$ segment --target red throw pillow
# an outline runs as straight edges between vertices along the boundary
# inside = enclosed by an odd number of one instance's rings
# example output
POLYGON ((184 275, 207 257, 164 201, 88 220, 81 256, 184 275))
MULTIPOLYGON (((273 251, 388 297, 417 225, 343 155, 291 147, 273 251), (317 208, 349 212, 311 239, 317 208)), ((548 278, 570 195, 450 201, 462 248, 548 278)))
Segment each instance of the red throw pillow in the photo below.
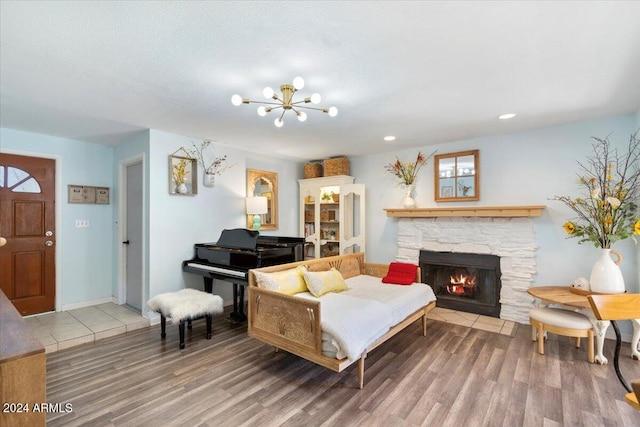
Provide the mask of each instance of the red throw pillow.
POLYGON ((404 285, 410 285, 416 281, 416 272, 419 266, 412 264, 407 263, 391 262, 389 268, 388 273, 382 280, 383 283, 404 285))

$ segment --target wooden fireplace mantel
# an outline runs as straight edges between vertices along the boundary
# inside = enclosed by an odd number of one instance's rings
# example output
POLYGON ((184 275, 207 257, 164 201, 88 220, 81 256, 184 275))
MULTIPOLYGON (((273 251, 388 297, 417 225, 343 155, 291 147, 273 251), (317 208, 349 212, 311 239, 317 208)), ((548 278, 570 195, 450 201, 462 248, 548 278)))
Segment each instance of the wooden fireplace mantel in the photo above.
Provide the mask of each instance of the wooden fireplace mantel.
POLYGON ((524 206, 473 206, 459 207, 453 206, 449 207, 425 208, 385 208, 388 217, 407 218, 457 217, 537 217, 541 215, 542 211, 546 206, 544 205, 528 205, 524 206))

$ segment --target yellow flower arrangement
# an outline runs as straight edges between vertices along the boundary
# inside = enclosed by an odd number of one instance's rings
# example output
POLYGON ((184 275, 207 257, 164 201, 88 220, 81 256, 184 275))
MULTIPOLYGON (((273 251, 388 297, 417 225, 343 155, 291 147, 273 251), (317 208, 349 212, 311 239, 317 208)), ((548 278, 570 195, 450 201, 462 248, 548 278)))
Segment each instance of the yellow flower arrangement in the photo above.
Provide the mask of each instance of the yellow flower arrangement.
POLYGON ((640 235, 640 218, 637 214, 637 201, 640 197, 640 141, 637 137, 640 130, 631 136, 627 153, 619 158, 616 149, 612 150, 608 139, 593 138, 593 155, 588 158, 588 166, 578 162, 582 174, 579 174, 579 183, 585 191, 584 197, 573 198, 566 196, 557 196, 553 199, 563 202, 577 214, 577 219, 563 223, 564 231, 571 237, 580 237, 579 243, 590 241, 597 247, 608 249, 615 242, 630 237, 635 241, 634 235, 640 235))
POLYGON ((178 160, 178 162, 173 164, 173 173, 172 171, 173 179, 176 184, 182 184, 186 182, 186 177, 192 172, 187 167, 190 163, 189 159, 182 158, 178 160))

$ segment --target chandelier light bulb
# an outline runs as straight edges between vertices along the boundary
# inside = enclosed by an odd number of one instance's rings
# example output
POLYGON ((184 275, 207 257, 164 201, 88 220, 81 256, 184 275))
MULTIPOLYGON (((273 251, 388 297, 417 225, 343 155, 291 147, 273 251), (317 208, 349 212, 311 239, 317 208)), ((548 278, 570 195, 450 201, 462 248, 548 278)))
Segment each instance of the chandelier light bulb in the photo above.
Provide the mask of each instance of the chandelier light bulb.
POLYGON ((299 90, 303 88, 305 83, 303 78, 298 76, 293 79, 293 85, 296 90, 299 90))
POLYGON ((314 93, 310 98, 312 103, 317 105, 318 104, 321 102, 321 98, 320 94, 316 93, 314 93))
POLYGON ((338 109, 335 107, 333 106, 329 108, 328 113, 330 117, 335 117, 338 113, 338 109))
POLYGON ((265 107, 263 106, 259 106, 257 110, 258 115, 262 117, 266 116, 267 112, 265 107))
POLYGON ((283 126, 283 120, 279 117, 274 120, 274 122, 275 126, 279 128, 283 126))
POLYGON ((307 114, 304 112, 299 112, 297 115, 299 121, 302 122, 306 121, 307 117, 307 114))
POLYGON ((263 91, 263 95, 267 98, 272 98, 274 94, 274 90, 270 87, 265 87, 263 91))
POLYGON ((242 104, 243 100, 241 96, 237 94, 236 94, 232 96, 231 101, 234 106, 238 106, 242 104))

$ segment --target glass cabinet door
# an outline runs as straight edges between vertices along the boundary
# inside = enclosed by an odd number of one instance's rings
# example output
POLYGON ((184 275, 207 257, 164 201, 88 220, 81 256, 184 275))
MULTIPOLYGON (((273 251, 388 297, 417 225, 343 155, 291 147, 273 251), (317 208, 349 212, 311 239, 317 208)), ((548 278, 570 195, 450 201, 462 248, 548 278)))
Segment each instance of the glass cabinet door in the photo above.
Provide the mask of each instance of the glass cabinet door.
POLYGON ((320 228, 320 256, 323 257, 338 255, 340 251, 339 239, 340 241, 339 230, 340 206, 339 201, 340 187, 336 186, 330 186, 320 188, 319 220, 320 228))

